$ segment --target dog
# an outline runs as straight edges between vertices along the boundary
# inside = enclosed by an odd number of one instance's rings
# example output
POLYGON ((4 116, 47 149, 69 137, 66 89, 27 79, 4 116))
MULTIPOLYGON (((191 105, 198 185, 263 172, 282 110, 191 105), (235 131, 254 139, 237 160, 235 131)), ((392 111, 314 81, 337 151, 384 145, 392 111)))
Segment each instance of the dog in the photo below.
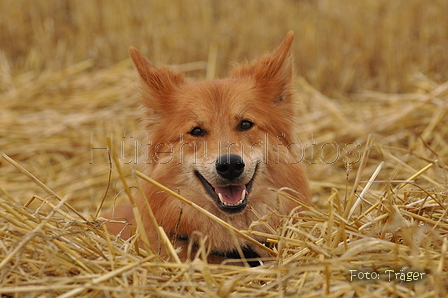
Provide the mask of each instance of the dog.
MULTIPOLYGON (((281 44, 272 52, 261 56, 252 62, 235 66, 227 78, 206 81, 188 82, 182 73, 168 66, 155 66, 131 46, 130 54, 138 72, 141 82, 141 95, 144 114, 142 125, 151 143, 147 150, 148 161, 142 172, 239 230, 252 230, 270 233, 281 225, 281 215, 289 215, 291 211, 300 209, 298 202, 286 198, 269 189, 286 187, 294 190, 298 200, 307 203, 310 199, 310 190, 305 172, 300 162, 300 148, 297 138, 297 104, 294 97, 293 78, 293 61, 291 50, 294 34, 290 31, 281 44)), ((167 236, 172 239, 181 261, 193 258, 202 239, 209 249, 208 262, 217 263, 230 258, 259 258, 268 257, 268 252, 248 239, 239 236, 188 204, 181 203, 177 198, 146 182, 143 186, 144 196, 137 197, 136 202, 150 245, 155 248, 162 247, 162 254, 168 255, 160 243, 160 236, 146 205, 150 206, 158 225, 163 228, 167 236)), ((128 222, 135 224, 132 209, 130 204, 115 209, 114 218, 126 218, 128 222)), ((108 224, 112 233, 118 233, 122 227, 116 224, 108 224)), ((250 236, 260 243, 265 243, 267 239, 257 236, 250 236)))

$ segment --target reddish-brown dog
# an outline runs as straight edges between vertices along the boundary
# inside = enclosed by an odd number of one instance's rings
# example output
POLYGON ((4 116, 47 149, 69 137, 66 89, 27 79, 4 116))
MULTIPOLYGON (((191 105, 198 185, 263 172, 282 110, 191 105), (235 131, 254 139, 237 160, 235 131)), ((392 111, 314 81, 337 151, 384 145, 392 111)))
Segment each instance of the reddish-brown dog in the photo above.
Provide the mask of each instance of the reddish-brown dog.
MULTIPOLYGON (((301 156, 296 139, 296 105, 293 98, 294 92, 292 86, 293 70, 290 50, 294 35, 291 31, 276 50, 257 59, 251 63, 237 66, 228 78, 196 82, 187 82, 183 74, 166 66, 156 66, 143 57, 134 47, 129 50, 142 81, 142 100, 145 113, 143 123, 152 145, 148 147, 149 160, 144 172, 150 177, 178 193, 238 229, 245 230, 261 217, 274 212, 287 215, 299 205, 267 189, 272 188, 288 187, 297 191, 299 199, 305 202, 311 197, 306 176, 300 164, 301 156)), ((215 262, 223 258, 235 256, 238 244, 247 257, 267 256, 266 251, 245 239, 234 237, 228 229, 188 205, 148 183, 143 186, 146 197, 140 197, 137 203, 150 244, 158 247, 159 237, 146 208, 144 200, 149 202, 158 224, 164 229, 168 236, 176 240, 175 246, 179 248, 179 256, 184 260, 188 258, 188 243, 192 242, 193 252, 201 237, 206 237, 211 253, 210 260, 215 262)), ((267 216, 267 224, 254 226, 254 230, 270 232, 280 226, 279 216, 267 216)), ((124 217, 135 224, 130 206, 121 206, 115 210, 115 217, 124 217)), ((120 227, 111 225, 110 230, 116 234, 120 227)), ((263 244, 266 239, 254 237, 263 244)))

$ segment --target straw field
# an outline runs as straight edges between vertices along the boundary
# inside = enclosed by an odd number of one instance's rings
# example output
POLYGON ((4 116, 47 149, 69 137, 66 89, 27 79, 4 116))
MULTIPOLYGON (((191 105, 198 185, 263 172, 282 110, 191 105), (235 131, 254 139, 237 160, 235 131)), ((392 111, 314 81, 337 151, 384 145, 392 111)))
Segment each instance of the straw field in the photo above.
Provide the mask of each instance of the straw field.
MULTIPOLYGON (((0 266, 0 297, 430 297, 443 297, 448 295, 448 55, 448 2, 443 0, 379 0, 196 1, 59 1, 0 1, 0 266), (137 76, 126 51, 132 44, 153 62, 177 65, 191 80, 224 76, 233 62, 251 59, 275 47, 290 29, 295 31, 296 84, 302 107, 299 132, 302 143, 306 145, 304 164, 308 172, 313 193, 313 204, 303 212, 284 219, 284 225, 266 237, 276 244, 272 258, 259 267, 205 264, 201 255, 189 263, 180 263, 174 257, 163 259, 137 245, 138 235, 129 241, 118 239, 106 232, 96 213, 103 199, 105 208, 128 199, 127 186, 137 186, 141 181, 135 155, 142 133, 139 128, 137 76)), ((250 235, 254 231, 238 231, 250 235)))

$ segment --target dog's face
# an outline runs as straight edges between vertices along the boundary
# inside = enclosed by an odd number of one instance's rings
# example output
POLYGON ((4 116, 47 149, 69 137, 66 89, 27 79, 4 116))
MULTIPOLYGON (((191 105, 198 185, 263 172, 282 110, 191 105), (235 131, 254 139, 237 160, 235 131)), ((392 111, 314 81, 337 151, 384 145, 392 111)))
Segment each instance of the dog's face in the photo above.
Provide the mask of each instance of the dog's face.
POLYGON ((244 210, 251 192, 255 176, 263 159, 263 138, 266 125, 261 118, 256 116, 259 109, 256 105, 256 94, 253 94, 250 81, 227 79, 212 82, 204 82, 186 85, 179 89, 174 100, 179 103, 171 113, 179 116, 179 121, 170 124, 171 131, 179 133, 171 135, 171 143, 176 144, 173 152, 188 171, 187 175, 195 177, 191 180, 201 185, 203 195, 210 198, 220 210, 230 214, 235 214, 244 210))
POLYGON ((155 170, 180 171, 185 179, 176 185, 178 188, 200 185, 196 195, 204 197, 222 211, 229 215, 243 212, 252 194, 257 192, 260 185, 257 180, 266 169, 268 163, 275 163, 279 161, 279 151, 287 152, 286 145, 294 141, 293 130, 295 118, 291 87, 292 73, 292 60, 290 54, 290 48, 293 36, 289 34, 283 43, 270 55, 264 55, 250 64, 237 67, 227 79, 188 83, 181 74, 167 67, 156 67, 148 61, 135 49, 131 48, 131 55, 143 82, 143 102, 146 115, 144 123, 153 144, 150 148, 150 155, 153 159, 151 167, 155 170))

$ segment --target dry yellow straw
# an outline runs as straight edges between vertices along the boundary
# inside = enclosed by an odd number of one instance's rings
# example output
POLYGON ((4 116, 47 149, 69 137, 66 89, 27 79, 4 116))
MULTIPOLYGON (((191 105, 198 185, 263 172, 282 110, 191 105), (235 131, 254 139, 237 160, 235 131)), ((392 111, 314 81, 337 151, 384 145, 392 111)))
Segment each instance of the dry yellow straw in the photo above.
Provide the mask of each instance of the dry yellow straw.
POLYGON ((361 202, 363 198, 366 193, 370 188, 372 184, 375 180, 382 168, 384 164, 384 161, 382 161, 377 167, 376 169, 369 180, 366 186, 363 190, 358 198, 355 202, 351 209, 347 218, 350 218, 354 212, 361 202))
POLYGON ((429 164, 413 175, 404 182, 399 186, 399 189, 401 189, 407 185, 407 183, 411 182, 412 181, 416 178, 418 177, 431 168, 431 167, 435 164, 431 163, 429 164))
POLYGON ((65 204, 66 197, 65 199, 61 199, 61 201, 57 204, 55 208, 51 210, 51 211, 40 224, 37 225, 31 232, 26 235, 14 249, 12 252, 8 253, 5 257, 0 263, 0 270, 7 265, 12 258, 21 251, 21 250, 27 243, 31 241, 32 238, 36 236, 39 231, 45 226, 54 215, 61 206, 65 204))
MULTIPOLYGON (((2 153, 2 157, 10 163, 20 171, 28 177, 35 183, 50 195, 54 196, 56 198, 60 201, 64 200, 47 186, 27 170, 4 153, 2 153)), ((69 210, 73 212, 84 221, 88 222, 88 220, 83 216, 74 208, 67 203, 64 204, 69 208, 69 210)))
POLYGON ((132 206, 133 214, 140 232, 139 234, 143 243, 145 244, 146 248, 150 250, 155 254, 155 252, 152 248, 147 237, 147 235, 144 231, 144 228, 143 223, 134 199, 127 182, 125 178, 119 162, 118 158, 113 149, 111 139, 107 138, 108 145, 111 150, 113 159, 117 168, 118 173, 121 180, 124 186, 125 190, 126 193, 129 199, 132 206))
POLYGON ((207 63, 206 76, 206 80, 211 80, 215 78, 216 69, 217 61, 218 48, 216 43, 213 43, 210 45, 208 59, 207 63))
POLYGON ((72 290, 62 295, 59 295, 58 298, 66 298, 73 297, 86 289, 91 288, 93 285, 98 284, 102 282, 112 278, 127 271, 131 270, 131 269, 136 267, 155 258, 156 256, 157 255, 152 255, 145 258, 138 262, 132 263, 117 269, 92 280, 92 281, 72 290))

